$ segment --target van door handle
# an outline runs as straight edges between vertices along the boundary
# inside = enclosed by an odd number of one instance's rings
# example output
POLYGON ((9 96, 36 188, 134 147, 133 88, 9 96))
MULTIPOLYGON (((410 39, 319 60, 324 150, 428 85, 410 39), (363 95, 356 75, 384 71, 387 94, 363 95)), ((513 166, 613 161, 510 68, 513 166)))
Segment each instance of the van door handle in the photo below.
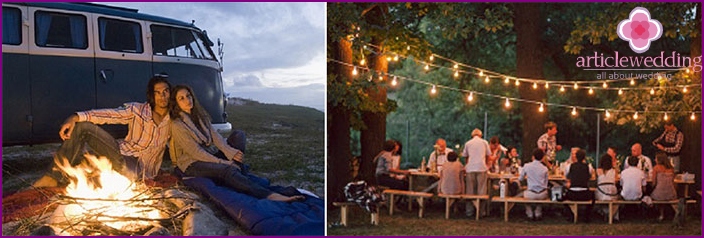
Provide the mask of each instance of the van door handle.
POLYGON ((107 83, 110 80, 112 80, 114 73, 114 71, 109 69, 104 69, 100 71, 100 76, 101 80, 103 83, 107 83))

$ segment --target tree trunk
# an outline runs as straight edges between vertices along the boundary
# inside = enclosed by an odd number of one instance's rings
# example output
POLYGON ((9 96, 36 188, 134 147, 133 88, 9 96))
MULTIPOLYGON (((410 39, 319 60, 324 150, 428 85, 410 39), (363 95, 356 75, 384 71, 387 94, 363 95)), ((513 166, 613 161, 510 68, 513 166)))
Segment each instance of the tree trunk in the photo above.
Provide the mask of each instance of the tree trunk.
MULTIPOLYGON (((514 6, 514 28, 517 34, 516 49, 517 77, 522 78, 539 79, 543 78, 543 55, 541 51, 542 46, 541 41, 541 36, 545 27, 544 18, 541 14, 539 3, 516 3, 514 6)), ((544 107, 545 111, 541 113, 538 112, 539 105, 525 103, 521 103, 522 127, 522 149, 523 161, 529 161, 533 150, 537 147, 537 140, 545 131, 543 126, 547 119, 548 108, 544 107)), ((546 97, 546 90, 542 86, 537 89, 532 89, 532 84, 526 83, 522 83, 519 87, 519 94, 522 99, 537 101, 545 101, 546 97)))
MULTIPOLYGON (((361 151, 360 172, 363 178, 369 183, 376 184, 375 173, 375 165, 373 162, 374 157, 382 150, 386 135, 386 112, 376 112, 364 111, 362 114, 362 119, 366 128, 361 130, 360 137, 361 151)), ((382 29, 386 27, 384 17, 388 10, 387 4, 378 4, 375 8, 368 12, 365 16, 372 25, 376 25, 382 29)), ((385 106, 387 102, 387 94, 386 89, 382 84, 378 84, 366 90, 371 101, 385 106)), ((377 73, 381 72, 388 73, 388 63, 383 54, 378 54, 369 57, 370 67, 377 73)), ((379 46, 379 53, 383 52, 384 43, 385 37, 375 34, 372 39, 371 44, 379 46)), ((371 79, 378 82, 378 74, 371 79)), ((385 80, 388 77, 384 76, 385 80)))
MULTIPOLYGON (((701 113, 696 121, 689 120, 689 116, 686 115, 687 119, 683 120, 683 125, 681 126, 684 137, 683 147, 682 147, 680 156, 681 160, 680 164, 681 170, 696 174, 695 178, 696 184, 692 187, 700 188, 701 186, 701 150, 701 130, 702 132, 701 124, 702 116, 701 113)), ((692 39, 690 46, 690 54, 692 58, 701 56, 702 51, 701 50, 702 39, 700 33, 698 36, 692 39)), ((698 3, 696 8, 698 9, 695 21, 698 22, 696 29, 701 29, 701 3, 698 3)), ((701 83, 701 72, 694 72, 694 78, 698 80, 695 80, 691 83, 701 83)))
MULTIPOLYGON (((343 192, 343 188, 351 179, 350 170, 351 172, 350 161, 352 157, 350 145, 350 110, 342 105, 333 106, 329 104, 327 105, 328 119, 327 129, 328 137, 327 161, 328 163, 327 192, 328 202, 341 201, 345 199, 343 192)), ((333 48, 332 57, 343 62, 352 64, 352 53, 351 42, 341 38, 333 48)), ((352 79, 351 71, 352 67, 334 63, 328 63, 333 65, 331 74, 339 76, 335 80, 339 83, 343 84, 352 79)))

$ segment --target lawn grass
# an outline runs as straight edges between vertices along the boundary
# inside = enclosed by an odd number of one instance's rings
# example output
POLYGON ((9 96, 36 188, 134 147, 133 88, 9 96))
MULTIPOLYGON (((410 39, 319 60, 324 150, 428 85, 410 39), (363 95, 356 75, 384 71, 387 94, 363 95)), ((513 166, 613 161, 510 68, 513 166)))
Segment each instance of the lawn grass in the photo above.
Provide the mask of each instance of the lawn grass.
POLYGON ((331 224, 339 220, 339 209, 328 209, 328 235, 334 236, 339 235, 351 236, 386 235, 441 236, 563 236, 587 235, 608 236, 655 235, 691 235, 702 236, 701 215, 698 209, 700 205, 689 205, 689 212, 684 227, 677 228, 673 225, 671 212, 664 222, 657 222, 655 213, 651 212, 644 215, 637 212, 623 213, 621 222, 609 225, 600 215, 593 215, 590 223, 580 222, 576 224, 566 221, 564 217, 560 215, 561 207, 557 206, 551 207, 550 211, 546 211, 544 220, 535 222, 526 220, 523 206, 516 206, 511 211, 508 222, 504 222, 502 213, 497 207, 493 210, 491 215, 477 221, 473 218, 468 218, 462 213, 454 213, 448 221, 444 217, 444 204, 437 201, 425 210, 424 218, 418 218, 418 211, 416 207, 410 212, 405 209, 395 209, 393 217, 389 215, 387 206, 382 208, 380 215, 380 223, 377 227, 369 224, 369 214, 358 207, 353 207, 348 215, 350 224, 346 228, 331 224))

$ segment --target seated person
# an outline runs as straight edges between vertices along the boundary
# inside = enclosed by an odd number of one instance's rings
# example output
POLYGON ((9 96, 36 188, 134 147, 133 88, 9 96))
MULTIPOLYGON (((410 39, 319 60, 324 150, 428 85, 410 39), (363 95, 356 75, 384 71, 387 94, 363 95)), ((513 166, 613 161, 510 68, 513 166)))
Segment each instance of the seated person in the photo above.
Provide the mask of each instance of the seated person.
MULTIPOLYGON (((594 198, 593 192, 589 190, 588 183, 591 177, 589 167, 585 161, 586 153, 585 151, 580 149, 575 153, 577 160, 577 162, 571 164, 570 167, 569 172, 566 176, 566 186, 568 190, 566 194, 566 199, 574 201, 590 201, 594 198)), ((591 205, 588 205, 586 212, 584 217, 587 222, 590 218, 591 205)))
POLYGON ((447 161, 444 165, 442 170, 440 170, 439 193, 446 194, 463 194, 464 184, 464 168, 462 164, 458 159, 458 155, 454 152, 449 152, 447 155, 447 161))
POLYGON ((436 166, 436 168, 430 168, 431 171, 436 170, 434 171, 441 172, 444 165, 448 160, 448 154, 454 150, 447 148, 445 139, 440 138, 436 140, 433 152, 430 154, 428 163, 429 167, 436 166))
MULTIPOLYGON (((658 201, 664 201, 677 199, 677 195, 674 183, 674 169, 667 156, 664 152, 658 152, 655 157, 657 163, 653 170, 653 183, 654 189, 651 195, 652 199, 658 201)), ((669 206, 665 204, 661 204, 657 207, 660 213, 658 220, 662 221, 664 217, 664 208, 669 206)))
POLYGON ((638 158, 634 157, 629 157, 627 161, 629 167, 623 170, 620 177, 620 183, 622 188, 621 195, 624 200, 640 200, 643 195, 643 190, 647 183, 645 177, 645 175, 643 171, 637 168, 638 158))
MULTIPOLYGON (((576 152, 580 150, 580 148, 578 147, 572 147, 571 150, 571 155, 569 159, 559 166, 562 168, 565 175, 566 176, 568 175, 570 171, 570 167, 572 164, 577 162, 576 152)), ((588 169, 589 169, 590 179, 592 177, 595 171, 592 165, 587 163, 588 169)))
POLYGON ((388 187, 392 189, 405 190, 409 190, 409 185, 406 179, 400 179, 391 175, 399 174, 408 175, 410 172, 406 170, 402 170, 393 168, 393 159, 392 157, 394 152, 398 151, 399 147, 398 143, 393 140, 387 140, 384 144, 383 150, 375 157, 374 162, 377 164, 375 174, 376 178, 379 185, 388 187))
MULTIPOLYGON (((652 176, 653 174, 653 170, 652 163, 650 158, 642 154, 642 147, 638 142, 631 147, 631 156, 629 157, 636 157, 638 160, 636 167, 641 170, 645 172, 646 176, 652 176)), ((624 169, 630 167, 630 165, 626 164, 625 163, 624 168, 624 169)))
MULTIPOLYGON (((524 198, 531 200, 539 200, 548 199, 549 196, 548 191, 548 168, 541 163, 545 153, 540 149, 535 149, 533 152, 532 162, 525 164, 519 176, 519 181, 527 180, 528 189, 524 193, 524 198)), ((538 220, 542 219, 542 205, 537 204, 534 212, 531 204, 525 205, 527 217, 532 220, 538 220)))
POLYGON ((198 102, 191 88, 184 85, 177 85, 170 96, 171 131, 170 156, 173 162, 184 174, 194 177, 205 177, 220 182, 237 191, 260 199, 264 198, 275 201, 290 202, 303 200, 306 198, 300 195, 286 196, 272 191, 250 180, 243 172, 242 164, 243 154, 240 150, 230 147, 210 123, 210 117, 205 110, 198 102))
MULTIPOLYGON (((599 159, 599 167, 597 170, 597 189, 595 193, 595 200, 618 200, 618 191, 615 182, 618 175, 616 169, 613 167, 612 156, 605 154, 599 159)), ((601 213, 605 215, 605 216, 609 214, 609 209, 607 205, 598 210, 601 213)), ((614 215, 614 219, 618 221, 619 219, 619 215, 618 211, 614 215)))
POLYGON ((518 169, 522 166, 521 163, 518 152, 517 153, 517 148, 513 147, 508 147, 507 152, 504 158, 501 159, 500 166, 500 170, 505 172, 506 173, 511 173, 516 174, 518 173, 518 169))

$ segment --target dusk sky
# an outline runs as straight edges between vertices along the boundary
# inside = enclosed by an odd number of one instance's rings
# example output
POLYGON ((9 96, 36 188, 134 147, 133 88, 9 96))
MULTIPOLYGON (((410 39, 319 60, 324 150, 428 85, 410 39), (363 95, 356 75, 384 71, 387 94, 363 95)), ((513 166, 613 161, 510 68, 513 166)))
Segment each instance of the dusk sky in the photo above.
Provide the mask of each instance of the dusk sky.
MULTIPOLYGON (((213 42, 217 43, 218 37, 224 45, 223 71, 222 75, 225 91, 229 96, 250 99, 265 103, 290 104, 315 108, 321 111, 325 111, 325 79, 326 75, 325 48, 325 28, 326 16, 325 3, 190 3, 182 2, 176 3, 154 2, 147 3, 133 2, 122 2, 118 3, 99 3, 104 4, 138 9, 142 13, 166 17, 187 22, 194 20, 196 26, 206 31, 213 42)), ((217 45, 212 48, 217 53, 217 45)))

